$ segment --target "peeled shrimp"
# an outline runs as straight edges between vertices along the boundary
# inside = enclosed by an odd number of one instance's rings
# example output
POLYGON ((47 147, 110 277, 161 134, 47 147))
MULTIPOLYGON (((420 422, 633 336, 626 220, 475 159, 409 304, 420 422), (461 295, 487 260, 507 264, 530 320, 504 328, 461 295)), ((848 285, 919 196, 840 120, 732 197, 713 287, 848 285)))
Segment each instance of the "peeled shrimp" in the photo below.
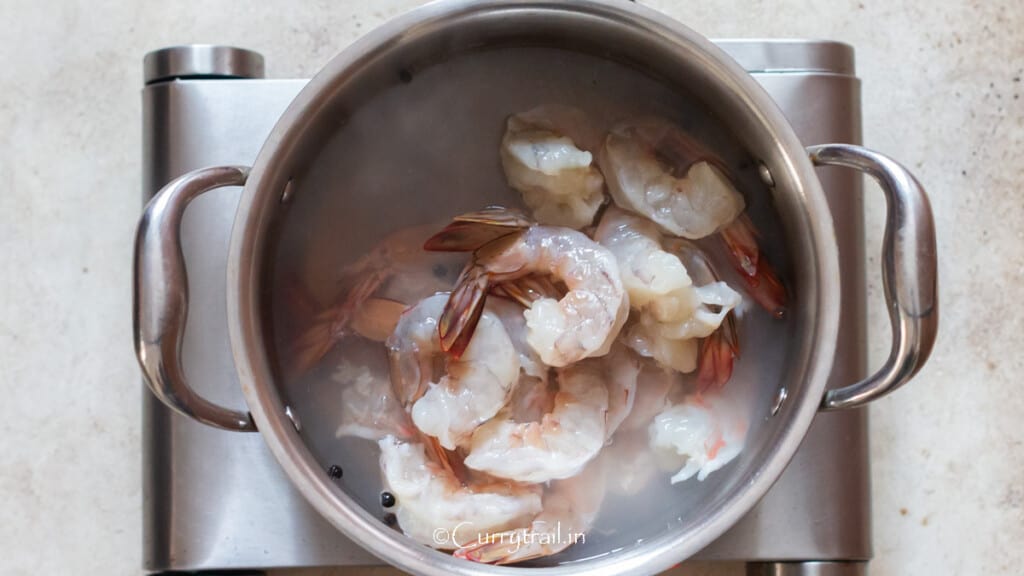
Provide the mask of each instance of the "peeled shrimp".
POLYGON ((743 213, 745 202, 725 173, 724 163, 672 123, 662 118, 648 117, 622 122, 611 129, 599 156, 599 165, 606 179, 610 193, 618 206, 651 219, 668 234, 690 239, 699 239, 719 231, 734 268, 740 275, 752 297, 767 311, 779 318, 784 317, 787 291, 760 249, 757 239, 758 234, 752 222, 743 213))
POLYGON ((490 296, 486 303, 485 310, 494 314, 500 321, 505 329, 518 356, 520 367, 524 375, 530 377, 547 381, 548 377, 549 367, 544 364, 540 356, 527 342, 527 335, 528 331, 523 305, 503 297, 490 296))
POLYGON ((490 296, 485 307, 496 314, 502 321, 519 356, 521 371, 518 382, 514 385, 504 411, 518 422, 539 421, 543 415, 551 410, 555 394, 550 377, 551 369, 543 363, 539 356, 526 341, 527 328, 522 305, 509 299, 490 296))
POLYGON ((666 369, 686 373, 692 372, 698 368, 699 344, 697 340, 692 338, 682 339, 673 339, 664 337, 659 333, 657 322, 652 322, 649 316, 640 315, 633 318, 623 330, 622 341, 641 356, 652 359, 666 369))
POLYGON ((681 372, 690 372, 696 368, 698 347, 694 339, 708 336, 718 328, 727 314, 740 302, 740 296, 723 282, 713 282, 697 287, 679 257, 662 249, 660 233, 651 221, 614 207, 605 212, 595 233, 595 239, 610 250, 617 260, 631 307, 640 312, 625 332, 625 342, 643 356, 653 357, 659 364, 681 372))
POLYGON ((547 366, 562 367, 582 359, 606 354, 628 315, 629 303, 614 256, 605 248, 581 233, 567 228, 533 225, 521 214, 502 208, 492 208, 484 211, 461 216, 425 244, 431 250, 474 251, 473 258, 461 275, 440 322, 440 332, 444 349, 456 355, 461 354, 483 307, 488 288, 494 284, 518 279, 530 275, 549 275, 564 283, 569 291, 559 300, 542 296, 524 311, 527 328, 526 340, 547 366))
POLYGON ((469 468, 485 472, 494 476, 522 482, 534 483, 568 478, 576 474, 599 453, 606 440, 606 413, 608 409, 608 394, 604 362, 592 358, 555 371, 559 390, 554 398, 552 411, 544 415, 539 422, 517 422, 506 415, 497 417, 478 427, 473 434, 465 464, 469 468))
POLYGON ((677 371, 667 370, 648 360, 642 364, 637 380, 635 397, 632 408, 628 416, 621 424, 620 429, 625 432, 629 432, 637 430, 646 430, 656 415, 668 407, 671 393, 682 388, 681 376, 677 371))
POLYGON ((681 403, 670 406, 655 417, 648 430, 652 449, 664 459, 682 458, 681 468, 670 478, 672 484, 684 481, 696 475, 699 481, 703 481, 708 475, 729 463, 742 451, 747 431, 746 421, 729 400, 719 396, 692 395, 681 403))
POLYGON ((338 366, 332 375, 332 380, 344 385, 341 394, 341 423, 336 432, 336 437, 351 436, 377 441, 389 435, 405 438, 410 437, 415 432, 408 415, 396 397, 387 378, 373 372, 368 365, 355 363, 345 359, 338 366))
POLYGON ((604 201, 604 179, 593 162, 592 152, 600 148, 600 136, 591 128, 591 123, 581 110, 565 106, 550 105, 535 108, 509 117, 500 150, 503 168, 510 186, 521 193, 525 204, 530 208, 535 219, 541 224, 582 228, 591 224, 597 211, 604 201))
POLYGON ((475 541, 455 551, 454 556, 477 562, 496 564, 510 564, 559 553, 574 544, 586 542, 586 531, 590 529, 599 512, 604 499, 606 487, 606 463, 596 459, 577 476, 555 482, 543 498, 543 510, 535 516, 529 526, 503 532, 482 535, 475 541))
POLYGON ((745 207, 743 199, 719 167, 700 158, 691 145, 689 137, 673 124, 660 118, 646 117, 626 121, 614 126, 607 136, 599 157, 599 164, 607 180, 609 191, 618 205, 649 218, 671 234, 693 239, 709 235, 735 219, 745 207))
POLYGON ((394 513, 403 532, 418 542, 440 549, 453 549, 476 542, 482 535, 495 533, 525 525, 542 510, 541 487, 504 482, 463 482, 449 468, 430 456, 422 443, 400 441, 391 435, 379 440, 381 452, 381 465, 386 487, 395 497, 394 513), (439 540, 438 533, 447 537, 439 540))
POLYGON ((392 360, 392 373, 396 388, 407 403, 415 399, 411 412, 413 423, 424 433, 437 438, 441 445, 450 450, 467 440, 475 428, 495 415, 506 402, 512 386, 518 379, 520 367, 519 358, 501 321, 492 313, 486 310, 482 313, 477 328, 461 358, 448 358, 443 377, 433 382, 434 362, 441 353, 437 323, 449 296, 443 293, 426 298, 403 314, 387 343, 392 360))

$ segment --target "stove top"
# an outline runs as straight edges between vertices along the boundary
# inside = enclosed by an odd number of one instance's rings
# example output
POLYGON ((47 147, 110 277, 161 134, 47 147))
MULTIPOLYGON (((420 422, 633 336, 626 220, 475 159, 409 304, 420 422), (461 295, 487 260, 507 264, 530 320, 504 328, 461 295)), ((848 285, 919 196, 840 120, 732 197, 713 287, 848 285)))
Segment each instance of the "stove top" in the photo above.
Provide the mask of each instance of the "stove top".
MULTIPOLYGON (((144 403, 144 558, 147 571, 375 565, 381 562, 352 543, 319 516, 292 487, 258 434, 238 434, 204 426, 172 412, 146 391, 144 403)), ((866 409, 819 413, 798 453, 778 483, 747 517, 696 557, 705 560, 748 561, 751 574, 790 574, 845 575, 864 574, 871 555, 870 496, 866 409)), ((167 182, 189 170, 211 165, 250 164, 281 113, 306 80, 264 80, 261 56, 239 49, 184 46, 161 50, 147 58, 144 103, 144 196, 146 200, 167 182)), ((861 143, 859 81, 854 74, 852 47, 837 42, 723 40, 718 44, 735 58, 770 92, 805 144, 832 142, 861 143)), ((198 393, 224 406, 245 410, 228 342, 224 281, 229 238, 239 190, 221 189, 200 196, 187 211, 181 228, 192 306, 183 345, 184 371, 198 393)), ((833 213, 840 252, 843 308, 832 382, 837 386, 866 376, 866 357, 861 178, 852 171, 818 168, 833 213)))

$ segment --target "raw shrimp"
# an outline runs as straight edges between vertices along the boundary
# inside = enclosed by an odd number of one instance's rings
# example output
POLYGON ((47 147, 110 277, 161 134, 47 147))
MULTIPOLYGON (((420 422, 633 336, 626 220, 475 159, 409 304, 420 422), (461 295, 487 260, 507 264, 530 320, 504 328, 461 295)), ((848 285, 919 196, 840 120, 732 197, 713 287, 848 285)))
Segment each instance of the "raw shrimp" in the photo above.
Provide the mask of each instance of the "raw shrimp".
POLYGON ((425 299, 403 314, 387 343, 392 363, 392 383, 405 403, 413 402, 411 410, 412 420, 421 431, 436 438, 444 448, 452 450, 468 438, 475 428, 495 415, 506 402, 512 386, 518 379, 520 367, 519 357, 500 319, 488 310, 483 311, 476 330, 461 358, 448 358, 443 376, 434 383, 434 365, 441 353, 438 331, 438 319, 448 299, 448 294, 442 293, 425 299))
POLYGON ((341 424, 335 433, 337 437, 352 436, 374 441, 378 441, 386 436, 391 435, 401 438, 408 438, 414 435, 415 431, 408 415, 396 397, 387 378, 375 373, 365 364, 356 364, 344 359, 332 374, 332 380, 344 385, 341 394, 341 424))
POLYGON ((671 234, 693 239, 708 236, 735 219, 745 208, 743 197, 736 191, 720 167, 702 159, 688 136, 670 122, 653 116, 619 122, 608 134, 599 157, 599 164, 607 180, 609 191, 618 205, 649 218, 671 234))
POLYGON ((670 401, 670 393, 682 387, 681 375, 677 371, 664 369, 649 360, 642 363, 637 380, 635 399, 630 413, 620 426, 620 430, 627 432, 638 430, 646 430, 656 415, 664 410, 670 401))
POLYGON ((494 476, 522 482, 534 483, 568 478, 576 474, 599 453, 606 440, 606 413, 608 409, 608 395, 605 364, 599 359, 588 359, 556 371, 558 391, 554 398, 552 411, 544 415, 539 422, 517 422, 506 415, 497 417, 478 427, 473 434, 465 464, 468 468, 485 472, 494 476))
POLYGON ((567 228, 533 225, 522 215, 507 209, 495 207, 484 211, 461 216, 425 244, 428 250, 474 251, 473 259, 463 271, 441 318, 440 332, 443 349, 457 356, 463 352, 483 308, 488 288, 497 283, 516 280, 533 274, 548 275, 565 284, 568 291, 560 300, 544 297, 537 299, 524 313, 527 326, 526 340, 548 366, 563 367, 582 359, 605 355, 628 315, 629 303, 615 258, 608 250, 581 233, 567 228))
POLYGON ((406 307, 435 292, 449 290, 462 266, 461 259, 448 255, 430 254, 422 250, 422 242, 436 229, 436 225, 420 225, 399 230, 389 235, 371 250, 341 271, 340 280, 340 295, 332 305, 316 314, 311 324, 296 342, 296 372, 303 373, 320 360, 346 335, 353 334, 382 342, 392 331, 401 313, 406 307))
POLYGON ((525 203, 539 223, 580 229, 591 224, 597 211, 604 202, 604 179, 594 163, 592 153, 600 147, 600 134, 593 129, 592 123, 582 111, 568 106, 549 105, 535 108, 509 117, 500 150, 502 163, 509 185, 521 193, 525 203))
POLYGON ((550 376, 551 368, 543 364, 539 356, 525 340, 527 331, 523 308, 520 304, 506 298, 491 296, 487 302, 487 309, 495 313, 502 321, 519 356, 521 371, 518 382, 514 386, 504 410, 516 422, 538 421, 552 409, 555 393, 550 376))
POLYGON ((692 395, 682 402, 667 408, 655 417, 648 430, 652 449, 662 457, 670 460, 682 458, 681 468, 671 478, 672 484, 684 481, 695 475, 701 482, 711 473, 726 465, 743 450, 748 424, 729 399, 720 396, 692 395))
POLYGON ((703 286, 696 286, 679 257, 662 249, 660 232, 651 221, 614 207, 605 212, 595 233, 595 239, 610 250, 617 260, 631 307, 639 311, 637 318, 626 330, 625 339, 628 345, 642 355, 652 357, 662 365, 683 372, 693 371, 696 367, 698 347, 692 339, 707 337, 719 327, 725 317, 740 301, 740 296, 723 282, 710 282, 703 286))
POLYGON ((642 314, 633 317, 624 329, 621 338, 624 343, 642 357, 651 358, 666 369, 673 370, 683 373, 688 373, 697 369, 699 342, 695 338, 677 339, 665 338, 659 332, 657 323, 648 316, 642 314))
POLYGON ((464 480, 457 477, 450 467, 439 461, 443 457, 428 449, 422 443, 401 441, 393 436, 387 436, 379 441, 381 452, 381 465, 386 488, 395 498, 394 513, 403 532, 418 542, 440 549, 454 549, 462 545, 474 543, 482 535, 495 533, 523 526, 542 510, 541 487, 524 485, 509 482, 464 480), (438 538, 437 534, 445 534, 445 538, 438 538))
POLYGON ((475 541, 456 550, 454 556, 477 562, 503 565, 515 563, 556 554, 577 543, 585 543, 587 530, 591 528, 604 500, 606 485, 606 463, 596 459, 577 476, 555 482, 543 498, 543 511, 535 516, 529 526, 503 532, 481 535, 475 541))
POLYGON ((518 356, 520 366, 524 375, 530 377, 547 381, 548 377, 549 367, 545 365, 539 355, 527 342, 527 325, 523 305, 503 297, 492 296, 487 299, 485 309, 495 315, 501 322, 507 333, 518 356))
POLYGON ((517 422, 540 422, 544 415, 552 411, 554 407, 554 400, 557 393, 557 389, 550 380, 527 376, 524 372, 513 389, 506 407, 495 417, 506 417, 517 422))
POLYGON ((598 161, 613 199, 621 207, 649 218, 669 234, 694 240, 720 232, 734 267, 740 274, 753 298, 765 309, 777 317, 783 317, 787 292, 759 248, 756 231, 749 218, 740 216, 746 205, 726 174, 724 162, 702 147, 671 122, 661 118, 646 117, 626 121, 614 126, 607 136, 598 161))

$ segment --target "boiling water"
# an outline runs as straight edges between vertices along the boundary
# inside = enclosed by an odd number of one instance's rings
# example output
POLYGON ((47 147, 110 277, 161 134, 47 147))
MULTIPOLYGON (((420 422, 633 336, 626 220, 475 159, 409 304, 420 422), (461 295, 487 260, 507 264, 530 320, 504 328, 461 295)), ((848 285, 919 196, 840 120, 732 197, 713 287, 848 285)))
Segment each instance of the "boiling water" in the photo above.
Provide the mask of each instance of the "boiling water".
MULTIPOLYGON (((311 370, 296 378, 287 369, 296 363, 296 341, 316 315, 338 298, 338 282, 342 269, 370 251, 390 233, 409 227, 442 222, 454 215, 494 204, 521 206, 520 198, 504 182, 498 151, 507 116, 539 105, 555 103, 580 107, 605 129, 622 117, 653 113, 673 120, 726 160, 748 204, 748 211, 763 234, 763 246, 784 279, 788 276, 782 241, 753 161, 710 113, 693 98, 623 65, 577 53, 552 49, 518 47, 467 54, 411 73, 396 70, 393 82, 355 110, 349 110, 306 172, 297 176, 294 198, 279 228, 270 301, 273 313, 274 356, 282 394, 301 420, 303 437, 326 469, 335 463, 344 469, 340 484, 370 512, 384 519, 388 513, 379 504, 382 485, 376 443, 356 438, 336 438, 342 393, 355 366, 386 380, 388 363, 383 345, 353 337, 344 339, 311 370)), ((694 479, 670 486, 668 473, 659 471, 643 492, 633 497, 608 497, 585 541, 554 557, 533 562, 541 566, 604 554, 682 527, 714 505, 726 490, 741 479, 738 472, 749 468, 752 457, 747 452, 703 482, 694 479)), ((757 434, 782 373, 789 323, 770 320, 766 314, 749 306, 739 326, 743 351, 727 390, 750 420, 749 436, 757 434)), ((430 277, 399 282, 405 298, 424 297, 433 292, 436 283, 453 283, 463 259, 447 255, 424 265, 430 277)), ((742 285, 718 256, 717 268, 732 286, 742 285)))

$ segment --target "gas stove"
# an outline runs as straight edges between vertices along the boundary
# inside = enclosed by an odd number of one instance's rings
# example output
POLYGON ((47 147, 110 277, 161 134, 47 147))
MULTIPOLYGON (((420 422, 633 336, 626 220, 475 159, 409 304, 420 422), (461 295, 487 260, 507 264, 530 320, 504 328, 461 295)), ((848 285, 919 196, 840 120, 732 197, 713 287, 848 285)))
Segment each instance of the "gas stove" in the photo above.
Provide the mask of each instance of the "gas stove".
MULTIPOLYGON (((382 562, 352 543, 320 517, 294 489, 258 434, 238 434, 208 427, 171 412, 147 391, 144 400, 144 560, 147 571, 206 571, 324 566, 336 567, 378 565, 382 562)), ((758 506, 737 525, 695 557, 702 560, 746 561, 749 574, 842 576, 865 574, 871 551, 869 463, 866 409, 819 413, 804 442, 783 476, 758 506)), ((190 170, 211 165, 251 165, 273 125, 306 81, 263 79, 263 57, 251 51, 224 47, 178 46, 147 55, 143 95, 144 151, 143 195, 146 200, 170 180, 190 170)), ((752 74, 777 102, 804 143, 861 142, 860 94, 851 46, 833 42, 794 40, 725 40, 716 42, 752 74)), ((245 410, 228 340, 224 282, 229 240, 239 189, 219 189, 197 198, 185 214, 181 232, 192 305, 183 345, 184 370, 193 387, 205 397, 227 407, 245 410)), ((838 386, 866 376, 866 356, 861 179, 854 171, 818 168, 833 213, 841 259, 842 303, 840 334, 831 383, 838 386)))

